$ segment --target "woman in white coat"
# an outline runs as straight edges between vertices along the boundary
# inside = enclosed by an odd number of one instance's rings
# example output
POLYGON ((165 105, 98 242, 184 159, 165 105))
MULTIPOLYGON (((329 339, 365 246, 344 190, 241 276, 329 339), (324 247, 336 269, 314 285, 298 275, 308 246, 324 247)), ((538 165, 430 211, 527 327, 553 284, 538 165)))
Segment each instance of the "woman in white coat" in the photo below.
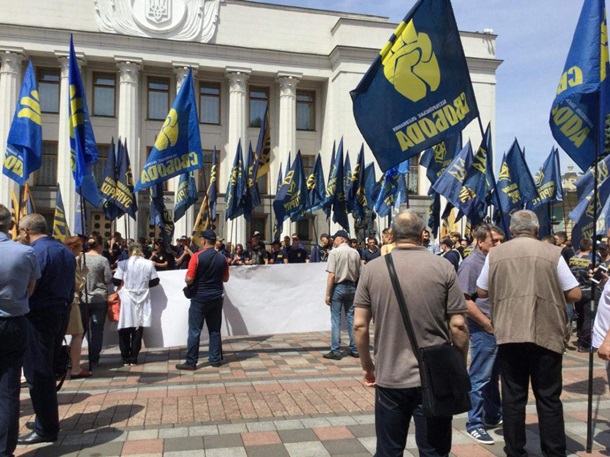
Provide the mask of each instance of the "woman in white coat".
POLYGON ((159 279, 153 262, 144 258, 142 247, 139 243, 131 243, 128 248, 130 258, 119 262, 117 269, 113 277, 113 283, 120 288, 119 293, 121 304, 118 326, 119 336, 119 344, 123 365, 137 365, 142 342, 143 328, 151 326, 151 311, 150 288, 159 284, 159 279))

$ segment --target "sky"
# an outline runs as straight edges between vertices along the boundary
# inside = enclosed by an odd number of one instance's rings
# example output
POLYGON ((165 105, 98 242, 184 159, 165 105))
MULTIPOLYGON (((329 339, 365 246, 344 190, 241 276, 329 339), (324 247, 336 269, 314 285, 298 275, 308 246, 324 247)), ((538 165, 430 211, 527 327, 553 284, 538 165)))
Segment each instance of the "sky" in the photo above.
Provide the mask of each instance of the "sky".
MULTIPOLYGON (((516 137, 525 152, 530 171, 535 174, 556 143, 552 137, 548 122, 550 110, 570 46, 582 5, 584 0, 452 0, 458 28, 463 31, 482 31, 489 28, 498 36, 496 42, 496 58, 504 61, 497 70, 496 103, 496 122, 495 161, 497 170, 503 153, 509 149, 516 137)), ((399 23, 416 2, 416 0, 260 0, 267 3, 358 13, 389 17, 390 22, 399 23)), ((566 171, 568 165, 574 165, 574 171, 580 171, 562 150, 561 159, 562 171, 566 171)), ((385 43, 379 43, 380 49, 385 43)))

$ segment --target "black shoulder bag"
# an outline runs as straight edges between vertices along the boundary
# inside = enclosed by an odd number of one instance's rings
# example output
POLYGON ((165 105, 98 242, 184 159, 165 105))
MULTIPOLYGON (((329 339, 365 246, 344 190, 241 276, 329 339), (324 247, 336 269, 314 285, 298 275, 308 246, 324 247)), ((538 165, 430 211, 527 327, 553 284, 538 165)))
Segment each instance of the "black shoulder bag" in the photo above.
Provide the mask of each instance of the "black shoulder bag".
POLYGON ((399 283, 391 254, 385 256, 386 263, 397 299, 403 320, 411 345, 414 354, 418 362, 421 380, 422 406, 424 414, 429 417, 450 417, 470 410, 471 406, 469 395, 471 388, 470 378, 462 356, 456 347, 448 343, 423 348, 419 347, 407 308, 403 292, 399 283))
MULTIPOLYGON (((196 278, 191 285, 186 285, 183 289, 183 293, 186 298, 189 299, 193 298, 196 294, 198 285, 199 278, 196 273, 196 278)), ((211 258, 210 264, 204 275, 202 277, 206 276, 210 271, 213 264, 214 257, 211 258)), ((197 252, 197 266, 199 261, 199 255, 204 252, 197 252)), ((219 253, 216 251, 215 255, 219 253)))

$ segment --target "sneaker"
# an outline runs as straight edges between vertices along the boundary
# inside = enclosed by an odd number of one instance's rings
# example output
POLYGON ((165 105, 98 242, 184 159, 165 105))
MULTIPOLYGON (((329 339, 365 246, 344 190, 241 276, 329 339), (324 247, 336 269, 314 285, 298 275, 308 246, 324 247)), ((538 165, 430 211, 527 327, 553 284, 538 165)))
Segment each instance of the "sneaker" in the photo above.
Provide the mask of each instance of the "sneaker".
POLYGON ((501 419, 498 421, 490 424, 486 423, 485 424, 485 428, 489 430, 489 429, 493 429, 498 428, 503 424, 503 419, 501 419))
POLYGON ((351 357, 355 358, 359 358, 360 356, 358 352, 356 351, 349 351, 348 355, 351 357))
POLYGON ((588 353, 590 348, 582 346, 577 346, 577 352, 582 353, 588 353))
POLYGON ((340 360, 344 357, 343 356, 341 353, 337 352, 330 351, 330 352, 324 355, 323 358, 327 359, 336 360, 340 360))
POLYGON ((481 444, 489 445, 493 445, 495 442, 493 438, 489 435, 485 429, 481 428, 475 428, 467 433, 476 441, 481 444))
POLYGON ((185 370, 192 371, 196 370, 196 365, 185 362, 185 363, 175 365, 175 368, 179 370, 185 370))

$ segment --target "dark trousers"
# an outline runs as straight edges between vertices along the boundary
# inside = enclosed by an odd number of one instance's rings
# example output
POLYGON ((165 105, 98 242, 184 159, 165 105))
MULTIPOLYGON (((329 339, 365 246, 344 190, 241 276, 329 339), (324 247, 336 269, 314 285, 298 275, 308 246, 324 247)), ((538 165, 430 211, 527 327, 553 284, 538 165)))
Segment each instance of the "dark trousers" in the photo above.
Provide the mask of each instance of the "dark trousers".
POLYGON ((452 432, 451 425, 451 418, 429 418, 424 416, 421 407, 421 392, 420 388, 400 389, 393 389, 376 386, 375 415, 375 424, 377 440, 376 457, 398 457, 403 456, 406 443, 408 430, 411 417, 415 420, 416 443, 421 457, 429 457, 446 456, 450 453, 452 432))
POLYGON ((11 456, 16 448, 19 426, 19 401, 21 368, 23 364, 23 356, 26 346, 26 321, 24 317, 16 317, 14 318, 0 318, 0 457, 11 456))
POLYGON ((221 330, 222 318, 223 298, 206 302, 191 299, 191 304, 189 310, 187 349, 186 362, 193 365, 197 364, 199 356, 200 338, 204 320, 208 328, 209 338, 209 360, 210 364, 219 364, 221 361, 221 330))
POLYGON ((590 298, 575 303, 575 309, 577 313, 577 346, 584 348, 589 348, 591 344, 591 339, 592 327, 590 306, 591 302, 590 298))
POLYGON ((103 342, 103 335, 107 313, 107 303, 90 303, 87 308, 87 303, 81 302, 81 314, 83 321, 83 326, 87 335, 89 359, 92 363, 98 363, 99 360, 103 342))
POLYGON ((34 429, 39 436, 52 439, 56 437, 59 431, 59 424, 58 409, 54 363, 55 359, 56 347, 61 345, 69 317, 66 313, 68 307, 50 307, 31 311, 27 316, 27 345, 24 357, 24 373, 29 385, 31 400, 36 417, 34 429))
POLYGON ((562 355, 531 343, 500 344, 498 354, 502 378, 502 405, 504 421, 503 428, 506 445, 504 451, 510 457, 526 457, 527 453, 524 448, 526 443, 525 420, 529 381, 530 379, 535 397, 539 424, 541 447, 543 456, 566 456, 566 439, 562 405, 560 398, 562 387, 562 355))
POLYGON ((137 359, 142 345, 143 327, 131 327, 118 330, 119 334, 119 346, 123 363, 137 364, 138 363, 137 359))

